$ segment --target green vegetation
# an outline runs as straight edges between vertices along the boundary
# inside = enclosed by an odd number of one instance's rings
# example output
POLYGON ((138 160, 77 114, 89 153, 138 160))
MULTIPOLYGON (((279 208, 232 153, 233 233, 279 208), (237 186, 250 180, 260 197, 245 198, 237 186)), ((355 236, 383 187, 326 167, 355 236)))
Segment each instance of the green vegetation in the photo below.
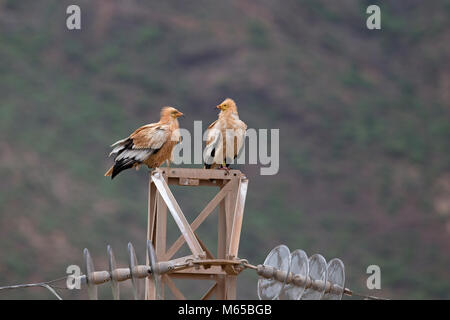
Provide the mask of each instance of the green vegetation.
MULTIPOLYGON (((82 264, 82 248, 89 247, 98 268, 106 268, 106 244, 112 244, 120 265, 126 265, 126 242, 133 241, 143 262, 146 230, 147 169, 127 172, 111 182, 102 175, 112 163, 107 157, 110 144, 142 124, 157 121, 161 105, 176 105, 186 114, 180 125, 191 130, 193 120, 203 120, 204 127, 217 117, 212 107, 229 95, 237 101, 241 117, 252 128, 280 128, 280 173, 275 176, 258 176, 259 168, 249 165, 240 167, 250 178, 240 255, 259 264, 272 247, 284 242, 293 250, 300 247, 310 254, 321 252, 327 258, 340 257, 347 267, 347 287, 365 293, 366 266, 377 263, 382 269, 382 296, 394 298, 449 298, 450 238, 448 213, 438 212, 438 202, 449 198, 450 143, 449 70, 444 68, 450 47, 446 37, 449 26, 449 1, 419 2, 404 7, 390 0, 382 3, 382 31, 365 30, 365 1, 341 6, 327 1, 264 1, 255 8, 236 1, 221 3, 191 2, 183 10, 168 3, 148 6, 143 2, 128 5, 128 10, 115 1, 102 2, 109 7, 101 13, 93 2, 82 1, 82 30, 70 32, 64 27, 65 6, 61 1, 0 1, 0 162, 0 285, 60 277, 68 264, 82 264)), ((190 221, 212 195, 212 191, 178 189, 174 192, 190 221)), ((256 298, 255 275, 244 272, 239 283, 239 298, 256 298)), ((44 291, 19 291, 10 294, 0 293, 0 298, 52 298, 44 291)), ((215 214, 199 232, 208 242, 215 243, 215 214)), ((80 293, 67 293, 70 298, 80 298, 80 293)), ((177 231, 171 224, 168 232, 177 231)))

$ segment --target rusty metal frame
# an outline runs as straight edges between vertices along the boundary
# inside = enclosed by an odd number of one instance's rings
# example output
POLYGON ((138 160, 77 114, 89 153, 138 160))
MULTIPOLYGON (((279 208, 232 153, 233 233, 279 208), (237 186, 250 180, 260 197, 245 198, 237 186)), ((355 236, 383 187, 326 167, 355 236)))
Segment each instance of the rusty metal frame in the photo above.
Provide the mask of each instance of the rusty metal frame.
MULTIPOLYGON (((214 294, 217 299, 236 299, 236 286, 237 274, 241 271, 235 268, 235 263, 238 258, 238 251, 248 180, 239 170, 214 170, 183 168, 157 168, 150 173, 148 203, 148 218, 147 239, 151 241, 155 248, 158 261, 167 261, 187 264, 185 268, 174 270, 164 275, 161 282, 161 297, 164 298, 164 290, 166 286, 177 299, 184 299, 184 296, 174 283, 173 279, 202 279, 215 280, 214 284, 204 295, 202 299, 210 299, 214 294), (191 224, 188 223, 181 209, 171 191, 168 185, 191 186, 211 186, 220 187, 219 191, 197 216, 191 224), (218 207, 218 234, 217 259, 208 249, 195 232, 210 214, 218 207), (167 209, 171 213, 182 235, 167 249, 167 209), (188 246, 192 255, 175 259, 173 257, 185 242, 188 246), (192 261, 198 262, 194 265, 188 263, 192 261), (199 260, 205 262, 198 264, 199 260)), ((146 278, 145 299, 151 299, 157 298, 153 278, 146 278)))

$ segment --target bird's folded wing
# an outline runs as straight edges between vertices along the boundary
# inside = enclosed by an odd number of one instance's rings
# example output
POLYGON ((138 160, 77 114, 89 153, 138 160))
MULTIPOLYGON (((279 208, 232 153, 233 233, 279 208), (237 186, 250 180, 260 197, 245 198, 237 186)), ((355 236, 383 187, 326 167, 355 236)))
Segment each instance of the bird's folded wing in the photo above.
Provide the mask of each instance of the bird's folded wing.
POLYGON ((215 121, 211 123, 208 127, 208 129, 214 128, 214 127, 218 121, 219 120, 215 120, 215 121))
POLYGON ((157 149, 161 148, 164 143, 170 138, 171 132, 168 125, 148 125, 140 128, 130 135, 130 139, 132 139, 133 143, 133 149, 146 149, 148 148, 157 149))
POLYGON ((236 143, 234 153, 235 151, 234 157, 237 157, 242 149, 245 139, 246 132, 247 126, 244 122, 241 121, 240 120, 235 129, 236 139, 236 143))
POLYGON ((170 139, 171 131, 167 125, 151 124, 139 128, 126 139, 120 140, 114 144, 115 147, 110 154, 117 154, 115 161, 119 161, 123 159, 132 159, 136 161, 141 162, 147 159, 151 155, 157 151, 170 139))
POLYGON ((220 143, 221 139, 221 131, 215 128, 215 124, 217 123, 217 119, 208 127, 207 134, 206 144, 204 152, 205 157, 204 161, 208 164, 212 164, 214 156, 215 156, 217 147, 218 148, 222 148, 220 143))

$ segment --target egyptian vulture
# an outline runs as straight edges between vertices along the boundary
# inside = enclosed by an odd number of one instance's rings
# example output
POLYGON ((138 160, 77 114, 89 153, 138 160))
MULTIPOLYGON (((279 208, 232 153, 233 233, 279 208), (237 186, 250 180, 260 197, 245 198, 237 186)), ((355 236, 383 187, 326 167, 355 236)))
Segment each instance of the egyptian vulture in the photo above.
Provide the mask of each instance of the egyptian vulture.
POLYGON ((238 155, 243 146, 247 127, 245 123, 239 119, 236 103, 232 99, 228 98, 216 107, 221 110, 217 120, 212 123, 208 128, 206 146, 204 152, 205 168, 208 169, 221 168, 228 169, 230 164, 238 155))

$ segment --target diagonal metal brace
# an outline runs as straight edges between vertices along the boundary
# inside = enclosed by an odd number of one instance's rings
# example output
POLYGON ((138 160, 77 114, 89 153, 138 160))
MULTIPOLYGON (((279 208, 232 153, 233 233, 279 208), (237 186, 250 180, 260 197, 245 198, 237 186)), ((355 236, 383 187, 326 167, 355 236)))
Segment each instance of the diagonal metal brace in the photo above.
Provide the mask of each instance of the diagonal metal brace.
POLYGON ((248 178, 241 178, 239 184, 237 197, 236 204, 234 211, 234 215, 233 219, 231 232, 230 243, 228 254, 228 259, 235 259, 238 255, 238 251, 243 218, 246 197, 247 193, 248 185, 248 178))
POLYGON ((152 173, 151 178, 175 221, 181 233, 185 239, 192 253, 196 257, 201 258, 205 258, 205 253, 202 248, 189 224, 186 219, 183 213, 160 171, 156 170, 152 173))

